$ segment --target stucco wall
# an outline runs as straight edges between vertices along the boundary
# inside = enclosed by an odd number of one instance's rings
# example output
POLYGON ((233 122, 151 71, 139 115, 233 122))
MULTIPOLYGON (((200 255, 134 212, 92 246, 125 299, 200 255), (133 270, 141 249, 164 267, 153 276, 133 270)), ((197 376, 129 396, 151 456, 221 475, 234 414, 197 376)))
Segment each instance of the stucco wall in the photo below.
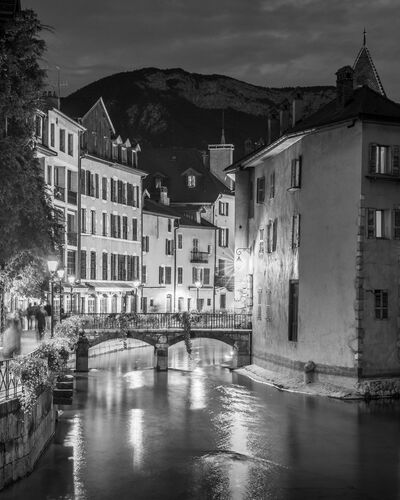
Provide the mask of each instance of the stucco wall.
POLYGON ((400 208, 400 185, 397 181, 373 180, 366 177, 369 173, 369 143, 388 145, 400 145, 400 128, 394 125, 384 124, 364 123, 363 136, 363 164, 362 191, 364 198, 363 203, 365 208, 372 208, 385 210, 385 216, 387 224, 385 239, 366 239, 365 218, 364 222, 363 272, 364 282, 363 326, 364 332, 362 352, 362 376, 400 375, 400 365, 398 344, 399 304, 399 295, 400 275, 399 271, 400 241, 393 239, 392 223, 393 209, 400 208), (374 312, 374 289, 388 290, 389 317, 385 320, 376 319, 374 312))
MULTIPOLYGON (((0 490, 9 484, 29 474, 52 437, 55 429, 55 412, 53 408, 51 391, 46 391, 39 398, 36 406, 31 415, 27 416, 22 414, 17 400, 6 402, 0 404, 0 490)), ((28 491, 25 497, 29 497, 28 491)))
POLYGON ((361 129, 358 124, 349 129, 346 125, 310 135, 256 167, 255 178, 265 173, 267 193, 271 171, 275 169, 275 199, 269 200, 267 195, 264 205, 255 204, 254 218, 249 221, 249 246, 254 248, 254 272, 253 345, 255 362, 264 365, 272 362, 297 368, 310 359, 320 365, 328 365, 327 370, 352 371, 355 365, 354 356, 349 344, 355 335, 355 268, 359 203, 360 199, 361 129), (299 279, 299 319, 298 342, 288 341, 288 316, 289 280, 299 279), (266 223, 278 218, 277 251, 258 255, 258 237, 260 227, 264 228, 266 241, 266 223), (290 185, 291 159, 302 155, 302 184, 300 190, 292 192, 287 190, 290 185), (292 216, 298 212, 301 216, 300 248, 293 250, 291 246, 292 230, 292 216), (262 291, 261 320, 257 319, 257 291, 262 291), (267 294, 268 290, 270 294, 269 320, 267 321, 267 294))

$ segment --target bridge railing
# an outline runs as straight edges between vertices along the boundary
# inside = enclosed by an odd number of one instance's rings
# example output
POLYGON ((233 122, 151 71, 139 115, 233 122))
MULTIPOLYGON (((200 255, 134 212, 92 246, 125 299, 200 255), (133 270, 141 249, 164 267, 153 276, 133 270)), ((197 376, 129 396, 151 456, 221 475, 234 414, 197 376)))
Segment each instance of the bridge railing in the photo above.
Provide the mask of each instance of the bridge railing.
MULTIPOLYGON (((179 313, 136 313, 118 314, 96 313, 91 313, 87 314, 80 314, 84 321, 83 328, 88 330, 93 329, 111 329, 124 327, 130 329, 178 329, 182 328, 182 322, 179 313)), ((191 325, 192 329, 205 329, 209 330, 220 329, 238 330, 247 329, 251 329, 251 315, 247 314, 223 314, 201 313, 191 313, 191 325)))
POLYGON ((10 368, 11 359, 7 359, 0 361, 0 402, 15 399, 22 393, 22 385, 19 379, 13 372, 10 368))

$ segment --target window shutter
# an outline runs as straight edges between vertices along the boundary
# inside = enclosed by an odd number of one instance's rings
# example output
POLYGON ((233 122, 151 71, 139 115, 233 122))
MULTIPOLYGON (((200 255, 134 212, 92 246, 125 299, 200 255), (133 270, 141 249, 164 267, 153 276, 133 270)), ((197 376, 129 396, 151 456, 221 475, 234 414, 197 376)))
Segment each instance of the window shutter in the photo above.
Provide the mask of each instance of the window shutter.
POLYGON ((99 198, 99 176, 96 172, 95 177, 95 197, 98 198, 99 198))
POLYGON ((121 216, 118 215, 116 218, 117 218, 117 237, 120 238, 121 238, 121 216))
POLYGON ((147 279, 147 275, 146 274, 147 270, 146 265, 142 265, 142 283, 146 283, 147 279))
POLYGON ((165 241, 165 251, 166 255, 169 255, 169 242, 167 238, 165 241))
POLYGON ((164 280, 164 268, 161 266, 159 266, 159 284, 163 284, 164 280))
POLYGON ((277 246, 277 227, 278 221, 276 218, 273 223, 273 246, 272 250, 275 251, 277 246))
POLYGON ((208 268, 204 268, 204 283, 205 285, 209 285, 210 281, 210 269, 208 268))
POLYGON ((369 172, 372 173, 376 173, 377 163, 377 145, 375 144, 370 144, 369 147, 369 172))
POLYGON ((297 180, 297 187, 301 188, 302 174, 302 156, 300 155, 298 159, 298 163, 297 180))
POLYGON ((301 221, 301 216, 299 213, 297 216, 297 232, 296 237, 297 247, 301 246, 300 245, 300 241, 301 221))
POLYGON ((291 164, 291 178, 290 185, 291 187, 295 187, 296 183, 296 159, 292 159, 291 164))
POLYGON ((226 203, 226 216, 230 215, 229 214, 229 203, 226 203))
POLYGON ((86 171, 83 169, 82 168, 80 175, 80 186, 81 194, 85 195, 86 193, 85 188, 86 190, 85 181, 86 171))
POLYGON ((197 280, 197 268, 193 267, 192 270, 192 283, 194 284, 197 280))
POLYGON ((366 223, 367 229, 367 238, 374 238, 375 236, 375 210, 373 209, 367 209, 367 219, 366 223))
POLYGON ((395 209, 393 212, 393 238, 399 240, 400 238, 400 209, 395 209))
POLYGON ((165 283, 167 284, 171 284, 171 267, 166 267, 165 270, 165 283))
POLYGON ((395 177, 400 175, 400 169, 399 146, 393 146, 392 149, 392 173, 395 177))

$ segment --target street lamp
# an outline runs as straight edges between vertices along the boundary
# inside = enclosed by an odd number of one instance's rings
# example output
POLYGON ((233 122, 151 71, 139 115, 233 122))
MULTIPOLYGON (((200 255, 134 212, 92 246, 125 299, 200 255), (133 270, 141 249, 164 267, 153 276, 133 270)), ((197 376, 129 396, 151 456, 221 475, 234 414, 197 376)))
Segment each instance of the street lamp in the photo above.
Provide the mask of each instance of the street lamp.
POLYGON ((135 294, 134 297, 135 297, 134 302, 134 312, 137 313, 137 308, 138 310, 137 303, 138 293, 138 289, 141 285, 141 284, 140 280, 134 280, 133 282, 133 286, 135 290, 135 294))
POLYGON ((65 273, 65 269, 61 268, 57 270, 57 274, 59 279, 60 293, 59 291, 60 303, 60 307, 59 316, 60 324, 62 321, 62 281, 64 277, 65 273))
POLYGON ((197 311, 200 312, 199 294, 199 290, 202 286, 202 282, 200 280, 196 280, 194 284, 197 290, 197 311))
POLYGON ((48 269, 50 273, 50 283, 51 305, 51 317, 50 321, 51 325, 51 338, 53 338, 54 330, 54 319, 53 312, 54 304, 53 283, 53 282, 58 265, 58 260, 54 257, 49 257, 48 261, 47 262, 48 269))
POLYGON ((72 304, 73 294, 72 296, 73 285, 75 281, 75 276, 73 275, 69 275, 68 277, 68 281, 70 285, 70 312, 72 316, 72 304))

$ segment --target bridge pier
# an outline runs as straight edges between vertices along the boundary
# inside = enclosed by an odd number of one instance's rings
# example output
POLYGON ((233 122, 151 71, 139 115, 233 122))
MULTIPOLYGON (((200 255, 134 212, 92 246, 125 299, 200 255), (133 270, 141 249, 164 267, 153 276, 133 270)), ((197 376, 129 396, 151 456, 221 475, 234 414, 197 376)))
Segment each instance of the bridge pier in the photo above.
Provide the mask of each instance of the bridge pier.
POLYGON ((169 346, 167 337, 162 336, 159 340, 155 347, 155 367, 157 371, 168 371, 168 348, 169 346))
POLYGON ((237 368, 251 364, 251 359, 250 346, 248 341, 243 340, 239 340, 235 342, 233 347, 234 353, 232 361, 232 367, 237 368))
POLYGON ((82 335, 81 333, 77 342, 76 351, 76 361, 75 372, 87 372, 89 371, 88 367, 89 341, 84 333, 82 335))

